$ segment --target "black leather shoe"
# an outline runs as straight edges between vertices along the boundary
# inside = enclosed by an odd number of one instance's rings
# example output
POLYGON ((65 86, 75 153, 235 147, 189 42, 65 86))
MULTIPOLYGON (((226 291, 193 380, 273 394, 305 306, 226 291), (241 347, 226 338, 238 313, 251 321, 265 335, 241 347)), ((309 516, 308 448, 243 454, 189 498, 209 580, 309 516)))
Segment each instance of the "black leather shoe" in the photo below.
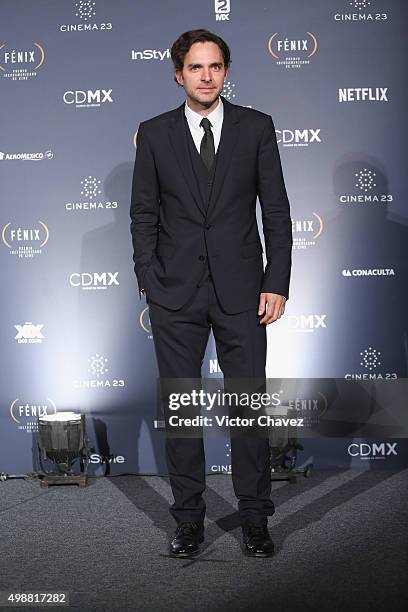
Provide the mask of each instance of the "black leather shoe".
POLYGON ((274 555, 274 545, 270 537, 268 530, 266 526, 260 526, 252 524, 247 524, 242 527, 243 533, 244 551, 247 556, 256 557, 268 557, 274 555))
POLYGON ((204 533, 203 526, 195 522, 181 522, 177 527, 174 537, 170 544, 169 551, 171 556, 176 557, 187 557, 195 555, 199 552, 199 544, 204 541, 204 533))

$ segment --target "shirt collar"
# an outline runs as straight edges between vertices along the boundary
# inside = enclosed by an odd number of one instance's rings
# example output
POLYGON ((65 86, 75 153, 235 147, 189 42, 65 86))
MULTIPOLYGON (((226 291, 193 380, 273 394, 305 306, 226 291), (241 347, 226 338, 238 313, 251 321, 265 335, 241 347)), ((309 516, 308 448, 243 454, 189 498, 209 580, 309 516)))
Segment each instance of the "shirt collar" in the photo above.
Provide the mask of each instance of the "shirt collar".
MULTIPOLYGON (((218 98, 219 102, 217 107, 206 116, 214 127, 218 126, 222 122, 223 116, 223 104, 221 98, 218 98)), ((185 114, 188 120, 188 121, 192 123, 195 128, 200 128, 200 123, 203 118, 203 116, 193 110, 188 106, 186 100, 185 105, 185 114)))

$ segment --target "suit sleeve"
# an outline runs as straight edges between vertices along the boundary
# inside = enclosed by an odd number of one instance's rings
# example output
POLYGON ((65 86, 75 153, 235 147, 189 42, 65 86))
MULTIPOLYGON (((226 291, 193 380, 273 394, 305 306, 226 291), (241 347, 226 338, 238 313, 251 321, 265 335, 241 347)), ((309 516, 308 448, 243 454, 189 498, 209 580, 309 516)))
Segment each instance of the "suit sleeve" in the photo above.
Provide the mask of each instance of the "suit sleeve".
POLYGON ((153 153, 145 132, 145 126, 141 122, 137 135, 137 146, 132 183, 131 204, 130 210, 134 268, 136 274, 139 290, 139 294, 141 299, 141 291, 144 287, 144 277, 153 257, 157 242, 159 219, 159 211, 160 199, 158 182, 153 153))
POLYGON ((274 126, 272 119, 269 115, 261 139, 258 154, 257 188, 262 214, 263 231, 265 240, 266 256, 267 262, 264 273, 264 277, 261 291, 276 293, 289 298, 289 287, 291 268, 291 259, 293 239, 292 234, 292 223, 290 215, 290 207, 285 186, 274 126))

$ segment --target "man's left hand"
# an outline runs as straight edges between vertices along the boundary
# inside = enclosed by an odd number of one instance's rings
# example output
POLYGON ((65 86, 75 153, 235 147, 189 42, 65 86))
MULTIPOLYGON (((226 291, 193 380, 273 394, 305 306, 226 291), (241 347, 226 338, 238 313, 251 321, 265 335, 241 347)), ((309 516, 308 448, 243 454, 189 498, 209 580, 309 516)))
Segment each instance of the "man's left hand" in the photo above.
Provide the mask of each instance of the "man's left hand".
POLYGON ((286 298, 280 294, 270 293, 261 293, 260 296, 258 311, 258 315, 264 315, 262 319, 260 320, 260 324, 268 324, 273 322, 280 318, 284 313, 285 308, 286 298))

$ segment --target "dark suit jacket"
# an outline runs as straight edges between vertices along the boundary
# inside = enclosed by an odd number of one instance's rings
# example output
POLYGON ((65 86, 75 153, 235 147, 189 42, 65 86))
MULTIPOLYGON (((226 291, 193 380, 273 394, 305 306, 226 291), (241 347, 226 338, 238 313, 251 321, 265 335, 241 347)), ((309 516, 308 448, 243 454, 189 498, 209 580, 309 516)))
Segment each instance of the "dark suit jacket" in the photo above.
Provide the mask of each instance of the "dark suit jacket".
POLYGON ((137 135, 137 149, 133 178, 131 202, 131 230, 134 252, 133 258, 139 289, 145 288, 147 299, 173 310, 179 309, 188 301, 201 278, 207 257, 217 295, 221 305, 229 315, 258 307, 260 292, 273 292, 288 297, 291 266, 292 230, 289 205, 283 177, 273 122, 270 116, 259 111, 232 104, 223 97, 224 115, 212 193, 207 212, 190 161, 184 121, 184 103, 177 108, 141 123, 137 135), (261 206, 267 265, 263 270, 262 246, 257 227, 256 214, 256 199, 258 195, 261 206))

